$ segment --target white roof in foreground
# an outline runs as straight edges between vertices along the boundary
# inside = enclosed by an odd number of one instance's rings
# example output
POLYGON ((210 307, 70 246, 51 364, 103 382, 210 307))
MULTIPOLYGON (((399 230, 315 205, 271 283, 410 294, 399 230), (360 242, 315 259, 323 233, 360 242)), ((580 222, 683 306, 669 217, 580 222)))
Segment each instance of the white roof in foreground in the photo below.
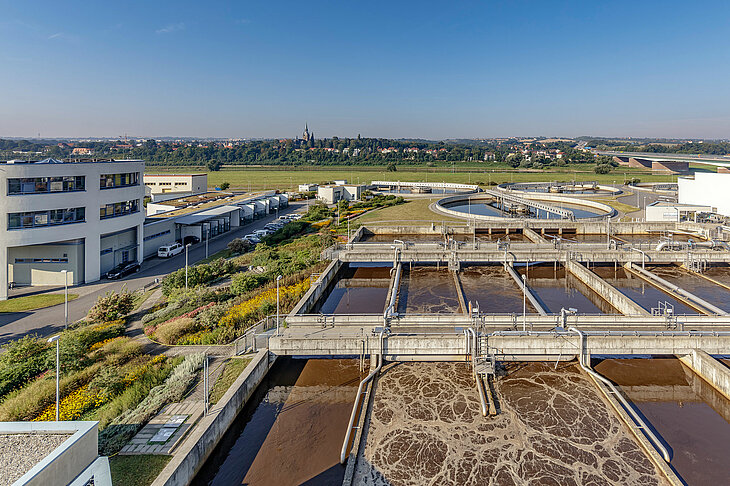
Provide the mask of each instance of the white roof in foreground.
POLYGON ((187 215, 176 219, 174 223, 186 225, 191 225, 200 223, 204 221, 236 211, 240 210, 240 206, 234 206, 226 205, 187 215))

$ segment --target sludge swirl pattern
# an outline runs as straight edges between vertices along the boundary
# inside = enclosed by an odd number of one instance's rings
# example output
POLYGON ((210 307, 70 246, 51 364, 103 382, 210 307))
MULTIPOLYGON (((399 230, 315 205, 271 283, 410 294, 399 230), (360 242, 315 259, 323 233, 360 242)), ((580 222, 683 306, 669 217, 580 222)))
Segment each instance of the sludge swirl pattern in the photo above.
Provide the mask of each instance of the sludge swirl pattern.
POLYGON ((494 485, 655 485, 666 484, 623 426, 602 401, 591 383, 579 373, 573 365, 560 365, 556 371, 551 365, 515 363, 509 366, 508 375, 497 379, 496 385, 501 413, 495 417, 482 417, 479 411, 479 400, 470 370, 465 363, 399 363, 392 365, 382 374, 377 386, 370 423, 355 471, 354 484, 408 486, 455 484, 494 485))

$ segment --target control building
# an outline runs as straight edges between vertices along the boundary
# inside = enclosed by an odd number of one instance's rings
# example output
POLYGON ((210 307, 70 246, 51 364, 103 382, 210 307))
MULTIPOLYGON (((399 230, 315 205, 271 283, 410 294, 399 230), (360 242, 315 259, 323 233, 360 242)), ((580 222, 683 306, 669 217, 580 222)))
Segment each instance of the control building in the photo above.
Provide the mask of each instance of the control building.
POLYGON ((142 261, 142 241, 144 218, 143 202, 144 192, 143 178, 144 164, 143 160, 67 161, 47 159, 40 161, 25 161, 15 160, 0 162, 0 190, 2 197, 0 208, 0 294, 0 300, 7 299, 9 285, 63 285, 66 271, 69 285, 96 281, 106 272, 125 262, 142 261))

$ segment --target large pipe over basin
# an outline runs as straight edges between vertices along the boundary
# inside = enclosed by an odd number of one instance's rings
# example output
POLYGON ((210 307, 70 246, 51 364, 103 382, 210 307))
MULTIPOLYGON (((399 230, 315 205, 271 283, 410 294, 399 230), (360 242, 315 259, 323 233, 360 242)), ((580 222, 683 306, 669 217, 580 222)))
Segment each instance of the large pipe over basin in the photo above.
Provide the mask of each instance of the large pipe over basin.
POLYGON ((652 430, 648 424, 641 418, 630 403, 624 398, 622 393, 618 390, 612 382, 590 368, 590 365, 584 363, 584 347, 585 333, 574 327, 569 327, 567 331, 579 334, 580 344, 579 364, 582 369, 594 378, 606 385, 619 400, 632 417, 638 426, 651 441, 661 454, 664 460, 669 463, 671 459, 669 452, 652 430))
POLYGON ((379 336, 380 352, 378 356, 378 365, 366 378, 361 381, 358 389, 356 399, 351 414, 346 435, 343 444, 341 452, 340 461, 341 464, 345 464, 349 455, 350 443, 355 420, 361 407, 361 401, 363 394, 363 390, 367 383, 373 379, 382 368, 384 359, 384 335, 385 329, 380 329, 379 336))
POLYGON ((720 315, 726 315, 729 313, 710 303, 696 295, 687 291, 680 287, 642 268, 639 268, 629 262, 629 268, 650 281, 656 282, 666 287, 670 290, 703 307, 712 313, 720 315))

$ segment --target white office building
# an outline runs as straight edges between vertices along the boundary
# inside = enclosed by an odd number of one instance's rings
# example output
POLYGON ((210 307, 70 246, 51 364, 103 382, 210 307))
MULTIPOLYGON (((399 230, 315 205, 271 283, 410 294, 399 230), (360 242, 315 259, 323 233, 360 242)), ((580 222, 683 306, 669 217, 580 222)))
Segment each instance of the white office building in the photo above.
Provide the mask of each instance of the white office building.
POLYGON ((140 160, 67 162, 51 159, 30 162, 14 160, 0 163, 0 226, 4 229, 0 233, 0 300, 7 299, 9 285, 62 285, 66 277, 62 271, 66 270, 69 285, 97 281, 105 272, 125 262, 142 261, 142 241, 144 217, 143 203, 144 191, 143 181, 144 162, 140 160))
POLYGON ((716 212, 724 216, 730 216, 730 174, 726 173, 712 173, 696 172, 693 178, 686 178, 680 177, 678 180, 678 203, 685 204, 710 206, 716 209, 716 212))
POLYGON ((144 182, 146 189, 146 194, 150 196, 153 202, 193 195, 207 193, 207 174, 202 173, 196 174, 144 174, 144 182))

